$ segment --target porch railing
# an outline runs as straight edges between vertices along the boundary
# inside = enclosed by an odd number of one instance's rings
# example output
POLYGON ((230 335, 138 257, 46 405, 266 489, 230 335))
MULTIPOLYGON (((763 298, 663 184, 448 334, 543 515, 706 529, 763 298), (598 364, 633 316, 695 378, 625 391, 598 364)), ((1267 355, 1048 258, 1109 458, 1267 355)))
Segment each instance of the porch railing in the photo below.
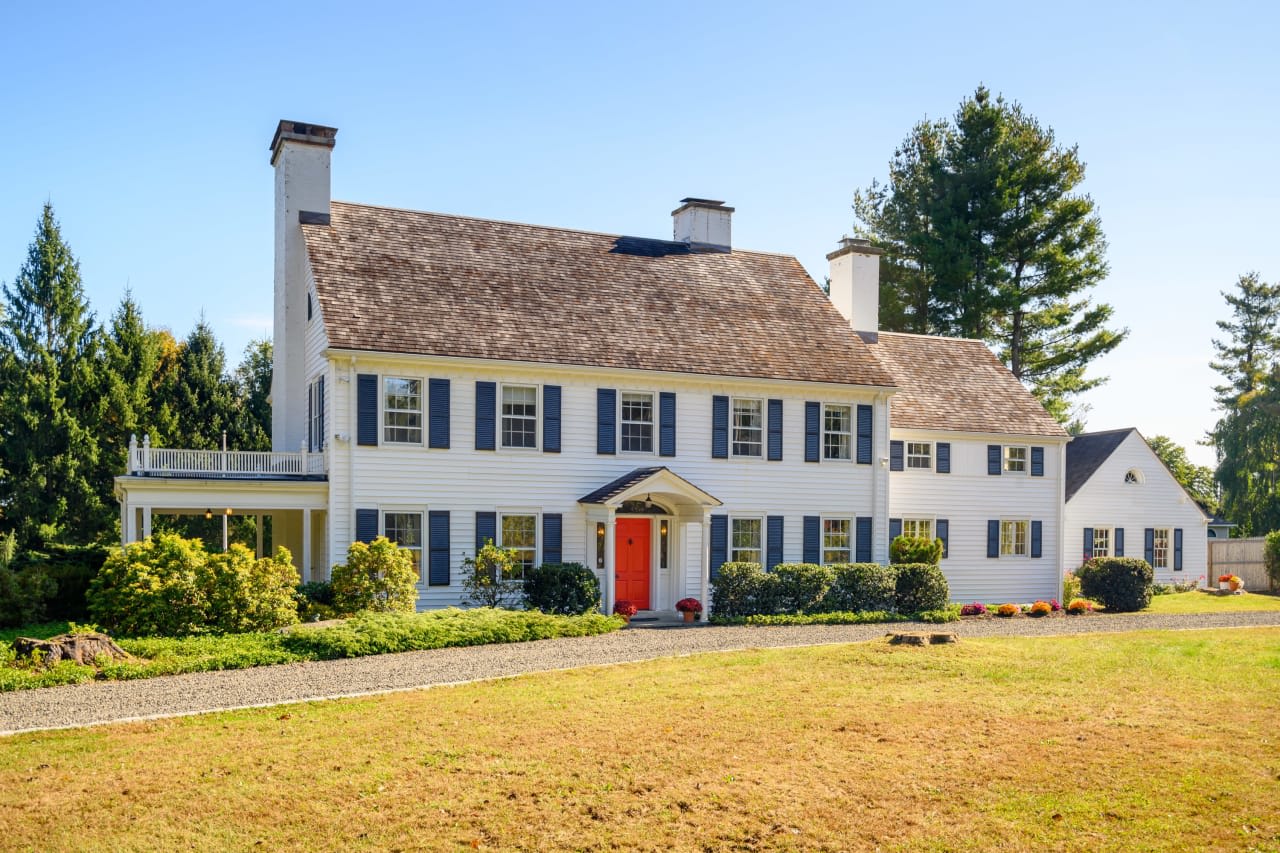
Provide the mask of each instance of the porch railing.
POLYGON ((135 436, 130 440, 128 470, 129 475, 150 476, 243 479, 279 479, 321 477, 327 474, 327 455, 323 452, 308 452, 304 446, 299 452, 202 450, 151 447, 149 435, 139 444, 135 436))

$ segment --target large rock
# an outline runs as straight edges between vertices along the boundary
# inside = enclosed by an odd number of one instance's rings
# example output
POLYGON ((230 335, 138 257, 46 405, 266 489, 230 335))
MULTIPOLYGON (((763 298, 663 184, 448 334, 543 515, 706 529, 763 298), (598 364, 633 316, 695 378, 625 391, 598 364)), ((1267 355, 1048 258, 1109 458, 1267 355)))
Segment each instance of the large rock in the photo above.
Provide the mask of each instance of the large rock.
POLYGON ((93 665, 102 655, 112 660, 126 660, 132 657, 117 645, 109 636, 101 633, 61 634, 45 640, 23 637, 16 638, 13 642, 13 647, 19 658, 31 658, 36 651, 41 652, 41 663, 50 667, 63 659, 86 665, 93 665))

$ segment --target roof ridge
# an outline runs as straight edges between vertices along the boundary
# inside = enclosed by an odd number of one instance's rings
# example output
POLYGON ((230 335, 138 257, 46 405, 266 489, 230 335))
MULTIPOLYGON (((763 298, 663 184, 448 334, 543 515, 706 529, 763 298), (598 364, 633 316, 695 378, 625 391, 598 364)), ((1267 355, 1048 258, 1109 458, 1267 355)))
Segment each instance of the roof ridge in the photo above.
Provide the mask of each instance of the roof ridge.
POLYGON ((987 346, 987 343, 981 339, 955 336, 889 331, 881 331, 877 334, 893 336, 964 342, 977 343, 987 346))
POLYGON ((1137 427, 1125 427, 1123 428, 1117 428, 1106 430, 1089 431, 1080 433, 1072 437, 1074 438, 1100 436, 1124 432, 1137 432, 1137 427))

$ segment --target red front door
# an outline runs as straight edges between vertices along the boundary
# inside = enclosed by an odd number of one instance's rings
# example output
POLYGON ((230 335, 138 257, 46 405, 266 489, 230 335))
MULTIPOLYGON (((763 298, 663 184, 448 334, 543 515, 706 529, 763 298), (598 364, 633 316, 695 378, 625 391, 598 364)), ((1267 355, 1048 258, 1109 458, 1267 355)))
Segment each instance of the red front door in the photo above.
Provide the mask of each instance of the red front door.
POLYGON ((650 566, 651 520, 646 518, 623 518, 616 521, 616 600, 630 600, 640 610, 650 610, 650 566))

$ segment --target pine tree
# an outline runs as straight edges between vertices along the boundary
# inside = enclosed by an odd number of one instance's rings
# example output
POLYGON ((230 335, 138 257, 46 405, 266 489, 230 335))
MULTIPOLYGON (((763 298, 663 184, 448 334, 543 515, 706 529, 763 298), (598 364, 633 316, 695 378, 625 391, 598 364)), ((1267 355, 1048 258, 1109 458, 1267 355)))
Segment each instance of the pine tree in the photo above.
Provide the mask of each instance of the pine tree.
POLYGON ((240 450, 271 450, 271 409, 269 399, 271 388, 273 358, 272 341, 265 339, 251 341, 246 348, 241 364, 237 367, 234 378, 236 387, 238 416, 236 423, 234 447, 240 450))
POLYGON ((4 526, 16 531, 21 545, 30 546, 48 535, 89 542, 103 532, 111 515, 93 478, 99 463, 96 399, 99 334, 85 298, 77 261, 63 239, 51 204, 45 204, 26 260, 13 283, 2 286, 5 310, 0 327, 0 407, 5 425, 0 446, 0 467, 8 471, 0 486, 0 505, 5 508, 4 526))
POLYGON ((175 430, 169 441, 172 446, 199 449, 220 449, 223 431, 227 433, 229 443, 236 433, 239 414, 234 381, 227 375, 225 351, 202 317, 178 349, 176 369, 162 390, 176 420, 175 430))
POLYGON ((1221 292, 1232 311, 1232 320, 1217 320, 1217 327, 1229 336, 1226 343, 1215 338, 1212 342, 1217 356, 1210 366, 1223 375, 1226 382, 1214 388, 1218 405, 1226 410, 1235 409, 1241 401, 1261 389, 1270 369, 1280 354, 1280 285, 1263 282, 1255 271, 1240 276, 1236 284, 1239 293, 1221 292))

